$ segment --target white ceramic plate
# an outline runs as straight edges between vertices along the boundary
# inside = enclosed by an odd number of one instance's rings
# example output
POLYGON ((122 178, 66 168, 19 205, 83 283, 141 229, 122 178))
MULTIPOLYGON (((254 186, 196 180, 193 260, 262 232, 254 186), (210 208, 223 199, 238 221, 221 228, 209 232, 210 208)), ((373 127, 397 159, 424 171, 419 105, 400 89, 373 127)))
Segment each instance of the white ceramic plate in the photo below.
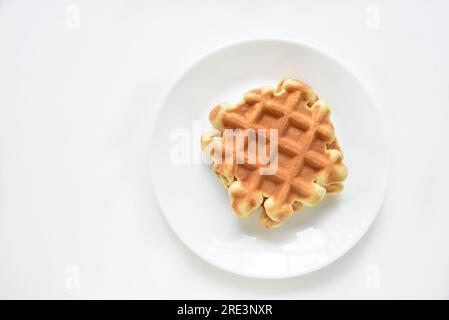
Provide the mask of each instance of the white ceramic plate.
POLYGON ((375 218, 380 207, 386 186, 388 166, 386 145, 383 136, 380 118, 371 99, 359 81, 345 68, 333 59, 315 49, 296 43, 280 40, 254 40, 230 45, 209 54, 188 70, 172 87, 161 107, 154 129, 153 142, 152 175, 154 190, 162 211, 173 230, 188 247, 205 260, 227 271, 246 276, 264 278, 284 278, 304 274, 318 269, 332 262, 345 253, 364 235, 375 218), (207 119, 210 109, 222 101, 234 103, 240 100, 244 92, 252 88, 268 85, 274 86, 284 76, 290 76, 304 81, 311 85, 330 106, 338 138, 345 152, 345 161, 349 170, 344 192, 336 196, 327 196, 322 203, 312 208, 306 208, 288 220, 279 229, 267 230, 260 226, 255 215, 248 220, 240 220, 231 211, 227 192, 208 165, 201 163, 200 136, 202 132, 212 129, 207 119))

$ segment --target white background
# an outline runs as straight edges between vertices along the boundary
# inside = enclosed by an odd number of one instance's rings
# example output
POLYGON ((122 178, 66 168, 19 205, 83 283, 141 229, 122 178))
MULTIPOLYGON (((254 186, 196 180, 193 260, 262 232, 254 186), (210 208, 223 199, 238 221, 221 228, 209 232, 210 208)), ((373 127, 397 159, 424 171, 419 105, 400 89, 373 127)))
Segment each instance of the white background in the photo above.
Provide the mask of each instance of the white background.
POLYGON ((442 1, 89 1, 0 1, 0 298, 256 298, 277 299, 338 298, 449 298, 449 213, 448 194, 449 78, 448 3, 442 1), (284 280, 258 280, 232 275, 207 264, 188 250, 176 237, 164 220, 152 193, 149 171, 151 128, 159 103, 169 87, 186 68, 208 52, 234 41, 266 37, 290 39, 312 45, 333 56, 353 71, 368 88, 382 112, 391 149, 392 173, 385 201, 377 219, 368 233, 348 254, 324 269, 302 277, 284 280))

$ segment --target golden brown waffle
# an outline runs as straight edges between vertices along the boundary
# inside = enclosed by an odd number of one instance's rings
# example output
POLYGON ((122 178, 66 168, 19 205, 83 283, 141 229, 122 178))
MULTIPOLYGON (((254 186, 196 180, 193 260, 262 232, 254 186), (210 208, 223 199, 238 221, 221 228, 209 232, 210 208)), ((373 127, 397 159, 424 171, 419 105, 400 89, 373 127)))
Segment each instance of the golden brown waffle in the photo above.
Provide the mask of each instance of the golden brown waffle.
POLYGON ((211 111, 209 119, 216 130, 202 136, 202 147, 215 159, 213 169, 228 189, 232 208, 239 217, 246 218, 256 209, 261 206, 260 223, 268 228, 277 227, 286 219, 304 206, 312 206, 320 202, 326 193, 332 194, 340 192, 343 188, 343 182, 347 175, 347 170, 342 162, 343 156, 342 151, 335 137, 334 129, 329 117, 330 111, 328 107, 316 94, 312 88, 304 83, 293 79, 283 79, 276 88, 262 88, 252 90, 245 94, 244 99, 235 105, 220 104, 211 111), (270 146, 270 130, 277 129, 278 137, 278 166, 274 174, 262 175, 260 169, 269 166, 255 155, 256 163, 250 163, 249 158, 254 155, 248 148, 246 129, 266 129, 266 145, 268 153, 270 146), (243 150, 235 150, 237 136, 226 136, 226 129, 238 129, 246 138, 243 150), (231 147, 231 161, 224 161, 225 150, 229 149, 229 138, 235 139, 231 147), (236 159, 243 154, 245 162, 241 163, 236 159))

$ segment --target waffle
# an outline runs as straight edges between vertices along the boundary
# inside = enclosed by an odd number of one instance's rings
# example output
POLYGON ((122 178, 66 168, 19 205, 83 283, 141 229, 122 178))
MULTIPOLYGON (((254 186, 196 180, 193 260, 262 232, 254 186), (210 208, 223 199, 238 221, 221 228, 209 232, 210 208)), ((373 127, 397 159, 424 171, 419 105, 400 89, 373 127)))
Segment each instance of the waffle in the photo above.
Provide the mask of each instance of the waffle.
POLYGON ((203 135, 201 141, 202 148, 213 158, 213 169, 228 190, 231 206, 238 217, 246 218, 254 211, 260 207, 259 221, 264 227, 271 228, 279 226, 295 212, 299 211, 305 206, 313 206, 320 202, 326 194, 334 194, 341 191, 348 171, 343 163, 343 153, 335 135, 333 126, 330 120, 330 109, 317 95, 311 87, 300 81, 288 78, 280 81, 276 88, 266 87, 252 90, 246 93, 242 101, 234 105, 220 104, 211 111, 209 118, 214 130, 203 135), (260 154, 254 154, 254 149, 250 150, 247 133, 252 130, 265 133, 265 145, 267 153, 270 154, 273 129, 277 129, 277 170, 269 174, 263 174, 263 169, 268 169, 269 164, 261 160, 260 154), (237 139, 243 139, 242 148, 238 148, 237 139), (231 128, 236 134, 228 135, 231 128))

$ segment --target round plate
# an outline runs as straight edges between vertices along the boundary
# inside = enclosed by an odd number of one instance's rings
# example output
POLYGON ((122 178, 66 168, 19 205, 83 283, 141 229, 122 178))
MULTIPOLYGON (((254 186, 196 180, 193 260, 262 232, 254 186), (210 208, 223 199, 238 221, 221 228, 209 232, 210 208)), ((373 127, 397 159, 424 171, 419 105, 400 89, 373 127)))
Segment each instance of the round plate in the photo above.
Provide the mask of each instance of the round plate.
POLYGON ((388 167, 386 143, 383 137, 380 117, 371 99, 359 81, 344 67, 333 59, 317 50, 297 43, 280 40, 254 40, 229 45, 206 56, 189 69, 172 87, 162 105, 153 131, 152 175, 154 190, 161 209, 173 230, 188 247, 205 260, 227 271, 246 276, 264 278, 284 278, 304 274, 318 269, 334 261, 345 253, 364 235, 375 218, 381 205, 386 185, 388 167), (212 128, 208 121, 209 112, 217 104, 224 101, 235 103, 241 100, 245 92, 252 88, 264 86, 275 86, 280 79, 287 76, 299 79, 311 85, 332 110, 332 118, 339 141, 345 153, 345 160, 349 173, 343 192, 335 196, 328 196, 316 207, 307 207, 289 219, 280 228, 268 230, 260 226, 256 214, 246 220, 238 219, 231 209, 227 192, 209 165, 201 161, 200 135, 212 128))

